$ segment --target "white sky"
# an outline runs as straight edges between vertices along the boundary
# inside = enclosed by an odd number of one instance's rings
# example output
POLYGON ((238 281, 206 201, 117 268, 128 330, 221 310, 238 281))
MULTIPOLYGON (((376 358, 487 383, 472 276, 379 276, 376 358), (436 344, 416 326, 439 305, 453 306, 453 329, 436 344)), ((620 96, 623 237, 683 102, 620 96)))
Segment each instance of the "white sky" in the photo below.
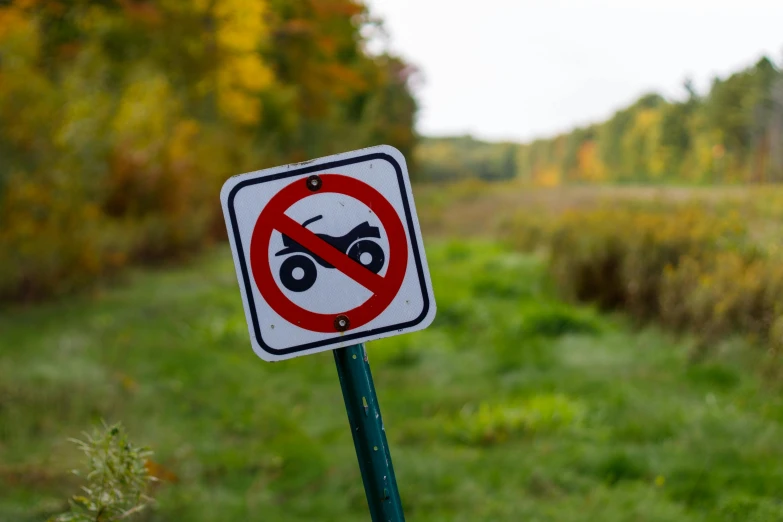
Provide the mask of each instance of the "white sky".
POLYGON ((470 133, 481 138, 522 140, 548 135, 603 118, 652 89, 670 97, 682 97, 684 77, 692 77, 700 91, 705 91, 714 75, 723 75, 755 62, 765 52, 779 65, 783 58, 783 0, 368 0, 373 12, 383 18, 391 40, 385 45, 422 69, 424 83, 416 90, 422 105, 418 127, 423 134, 436 135, 470 133))

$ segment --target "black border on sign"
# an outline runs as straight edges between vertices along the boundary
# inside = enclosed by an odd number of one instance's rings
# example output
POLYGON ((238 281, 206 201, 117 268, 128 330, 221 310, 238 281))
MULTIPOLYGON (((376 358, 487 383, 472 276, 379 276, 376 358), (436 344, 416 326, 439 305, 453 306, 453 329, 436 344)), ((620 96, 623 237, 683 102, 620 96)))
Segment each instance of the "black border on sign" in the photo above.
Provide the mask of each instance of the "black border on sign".
POLYGON ((402 170, 398 162, 390 155, 383 153, 373 153, 344 160, 323 163, 240 182, 231 189, 227 201, 233 234, 241 270, 245 293, 250 310, 254 335, 259 346, 265 351, 273 355, 283 355, 305 351, 334 344, 340 344, 362 337, 376 335, 413 327, 421 323, 427 316, 430 305, 422 263, 409 202, 402 170), (419 282, 422 293, 423 307, 421 314, 415 320, 370 330, 345 335, 341 334, 330 339, 308 343, 284 349, 275 349, 267 345, 262 338, 244 248, 241 239, 234 204, 235 197, 240 190, 248 186, 345 166, 372 160, 383 160, 389 162, 395 169, 400 190, 408 233, 411 243, 419 282))

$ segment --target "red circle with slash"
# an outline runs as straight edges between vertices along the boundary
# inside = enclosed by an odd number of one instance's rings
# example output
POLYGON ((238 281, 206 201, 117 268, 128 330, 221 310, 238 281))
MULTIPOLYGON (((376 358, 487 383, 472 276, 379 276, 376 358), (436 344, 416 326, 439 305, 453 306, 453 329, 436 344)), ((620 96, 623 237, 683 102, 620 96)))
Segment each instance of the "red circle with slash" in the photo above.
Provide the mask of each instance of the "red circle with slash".
POLYGON ((408 246, 404 227, 395 209, 382 194, 369 185, 354 178, 338 174, 319 174, 323 185, 315 193, 307 187, 306 178, 301 178, 288 185, 275 195, 263 209, 256 222, 250 243, 250 262, 254 279, 261 295, 273 310, 288 322, 307 330, 322 333, 335 333, 334 321, 337 315, 345 315, 349 320, 351 330, 371 322, 389 306, 400 289, 406 273, 408 258, 408 246), (389 251, 387 257, 388 266, 384 276, 374 273, 322 239, 284 213, 293 205, 310 196, 323 193, 336 193, 346 195, 358 200, 368 207, 378 216, 388 237, 389 251), (338 314, 326 314, 309 311, 292 302, 280 289, 272 273, 269 256, 269 243, 275 230, 289 237, 370 291, 372 295, 367 301, 355 308, 338 314))

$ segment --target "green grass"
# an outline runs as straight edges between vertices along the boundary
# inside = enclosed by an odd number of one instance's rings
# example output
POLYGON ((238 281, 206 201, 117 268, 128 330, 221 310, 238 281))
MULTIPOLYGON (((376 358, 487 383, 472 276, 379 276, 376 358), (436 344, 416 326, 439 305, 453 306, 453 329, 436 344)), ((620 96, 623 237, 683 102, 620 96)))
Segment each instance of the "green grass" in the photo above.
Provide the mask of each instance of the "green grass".
MULTIPOLYGON (((569 306, 556 299, 539 260, 483 242, 445 242, 427 245, 439 310, 435 324, 424 332, 371 343, 368 347, 407 517, 410 521, 783 521, 783 396, 746 361, 751 350, 739 340, 728 340, 699 363, 689 362, 690 340, 679 340, 654 328, 634 331, 621 318, 601 316, 588 308, 569 306)), ((133 274, 123 286, 73 300, 2 312, 0 323, 0 521, 38 521, 61 509, 80 484, 67 471, 80 464, 76 447, 65 441, 103 419, 124 422, 134 442, 151 446, 169 479, 156 486, 157 507, 142 518, 157 521, 367 521, 366 506, 331 353, 274 364, 263 363, 251 351, 230 255, 220 249, 191 267, 133 274)))

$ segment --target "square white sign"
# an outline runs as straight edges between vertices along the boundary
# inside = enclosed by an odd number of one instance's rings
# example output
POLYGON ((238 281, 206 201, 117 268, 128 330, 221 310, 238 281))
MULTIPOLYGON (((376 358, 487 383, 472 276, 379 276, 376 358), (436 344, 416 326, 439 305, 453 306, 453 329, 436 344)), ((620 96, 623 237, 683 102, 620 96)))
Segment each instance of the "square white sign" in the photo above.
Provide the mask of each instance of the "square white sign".
POLYGON ((221 192, 221 200, 253 348, 262 359, 275 361, 342 347, 426 328, 434 319, 436 306, 405 159, 397 149, 384 145, 235 176, 226 181, 221 192))

